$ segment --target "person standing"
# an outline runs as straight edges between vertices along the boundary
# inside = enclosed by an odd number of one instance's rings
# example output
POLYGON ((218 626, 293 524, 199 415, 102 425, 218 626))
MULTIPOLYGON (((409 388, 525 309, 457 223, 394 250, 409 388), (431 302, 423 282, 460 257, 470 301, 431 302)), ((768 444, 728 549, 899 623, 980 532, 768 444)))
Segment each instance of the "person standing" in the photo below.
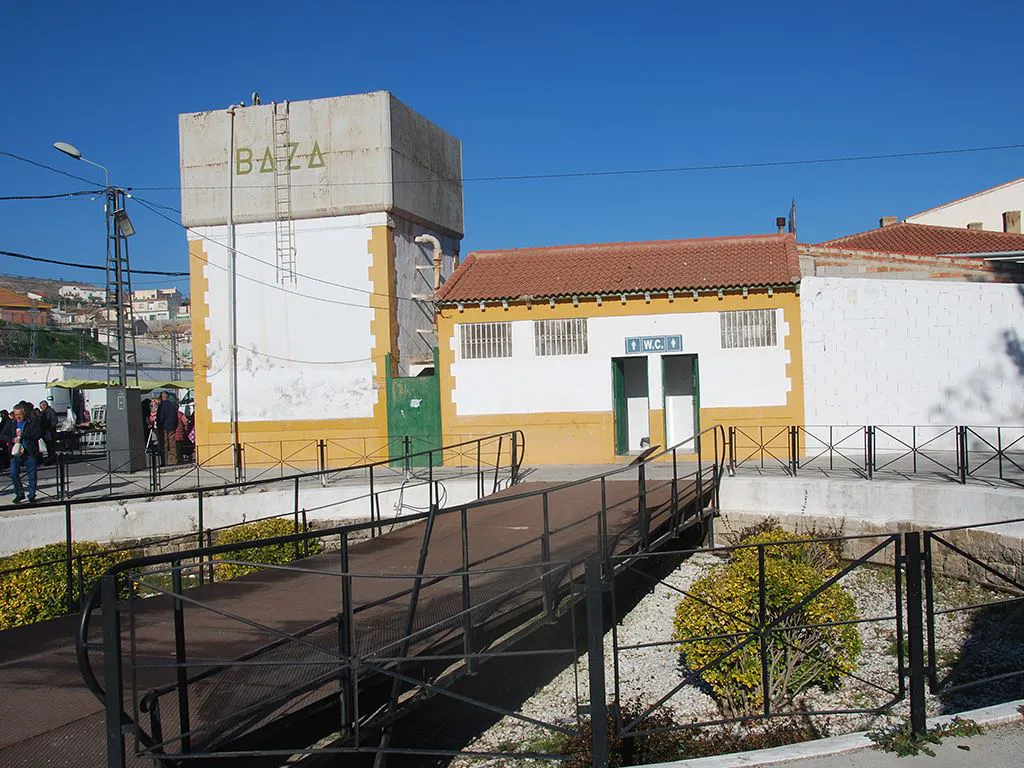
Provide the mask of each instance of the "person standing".
MULTIPOLYGON (((11 446, 6 440, 0 439, 0 471, 6 472, 10 469, 11 450, 11 446)), ((11 421, 10 412, 3 408, 0 412, 0 437, 5 431, 7 426, 11 421)))
POLYGON ((178 409, 176 404, 170 400, 167 392, 162 392, 156 416, 157 425, 160 432, 160 443, 163 448, 165 465, 173 465, 177 463, 177 447, 175 435, 178 428, 178 409))
POLYGON ((47 454, 46 464, 56 464, 56 457, 55 443, 58 421, 58 417, 55 409, 49 406, 48 402, 44 400, 39 403, 40 421, 40 427, 43 433, 42 438, 47 454))
POLYGON ((0 439, 11 444, 11 462, 9 475, 15 492, 13 503, 17 504, 25 499, 25 492, 20 477, 21 468, 26 469, 28 501, 34 504, 37 487, 37 465, 39 454, 39 438, 43 435, 39 421, 31 416, 31 408, 23 403, 15 407, 12 419, 0 434, 0 439))

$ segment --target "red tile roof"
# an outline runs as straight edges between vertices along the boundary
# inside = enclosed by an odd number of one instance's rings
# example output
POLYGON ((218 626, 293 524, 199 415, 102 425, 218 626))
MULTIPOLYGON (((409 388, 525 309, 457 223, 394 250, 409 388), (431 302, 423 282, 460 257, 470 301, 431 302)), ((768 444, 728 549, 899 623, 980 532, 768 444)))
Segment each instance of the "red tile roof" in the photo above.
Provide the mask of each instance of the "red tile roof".
POLYGON ((1024 235, 1018 234, 936 226, 901 222, 876 229, 823 242, 821 246, 854 250, 860 250, 920 255, 979 253, 1024 250, 1024 235))
POLYGON ((794 237, 788 234, 761 235, 657 241, 608 243, 485 251, 471 253, 439 291, 438 299, 447 302, 550 297, 585 294, 729 288, 791 285, 799 282, 798 254, 794 237))

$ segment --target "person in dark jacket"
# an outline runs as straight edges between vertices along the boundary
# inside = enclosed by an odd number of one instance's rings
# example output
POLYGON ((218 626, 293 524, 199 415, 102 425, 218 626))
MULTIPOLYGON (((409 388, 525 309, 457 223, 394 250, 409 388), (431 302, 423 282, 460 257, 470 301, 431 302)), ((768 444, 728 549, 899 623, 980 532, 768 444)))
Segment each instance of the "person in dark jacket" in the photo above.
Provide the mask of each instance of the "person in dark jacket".
POLYGON ((156 416, 157 427, 160 431, 160 442, 164 452, 164 464, 173 465, 177 464, 177 448, 175 434, 178 427, 178 406, 170 400, 167 392, 162 392, 156 416))
MULTIPOLYGON (((0 471, 7 472, 10 466, 10 460, 11 456, 10 451, 11 446, 4 440, 0 438, 0 471)), ((3 435, 8 423, 11 421, 10 412, 3 408, 0 412, 0 435, 3 435)))
POLYGON ((56 463, 56 453, 55 444, 58 422, 58 416, 56 410, 50 406, 48 402, 44 400, 39 403, 40 421, 40 426, 43 432, 42 437, 43 442, 46 447, 47 457, 45 464, 52 464, 56 463))
POLYGON ((34 504, 37 487, 37 464, 39 456, 39 440, 42 436, 42 429, 38 420, 31 416, 31 406, 21 402, 14 410, 12 419, 0 434, 0 440, 11 444, 12 455, 9 475, 15 492, 13 503, 17 504, 25 499, 25 492, 19 476, 23 467, 27 477, 28 502, 34 504))

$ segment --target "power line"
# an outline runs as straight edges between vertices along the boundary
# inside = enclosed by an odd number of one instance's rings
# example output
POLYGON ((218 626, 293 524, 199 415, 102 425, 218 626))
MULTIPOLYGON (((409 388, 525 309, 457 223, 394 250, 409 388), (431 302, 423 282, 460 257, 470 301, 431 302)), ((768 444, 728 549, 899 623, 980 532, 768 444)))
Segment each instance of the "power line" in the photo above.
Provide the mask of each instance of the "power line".
MULTIPOLYGON (((484 176, 453 179, 403 180, 388 182, 338 182, 293 184, 292 187, 323 187, 378 186, 384 183, 401 184, 427 184, 514 181, 623 176, 747 169, 843 163, 939 156, 1020 149, 1024 148, 1024 143, 891 153, 770 161, 627 169, 484 176)), ((179 186, 136 186, 133 190, 144 191, 211 190, 226 189, 229 185, 197 186, 183 187, 179 186)), ((236 185, 234 189, 262 189, 265 185, 236 185)))
POLYGON ((287 357, 273 355, 268 353, 261 352, 253 348, 248 348, 240 345, 239 349, 261 357, 282 361, 304 365, 342 365, 369 362, 385 357, 380 355, 366 358, 350 360, 336 361, 323 361, 299 360, 287 357))
MULTIPOLYGON (((98 265, 92 265, 28 255, 23 253, 0 250, 0 255, 20 259, 36 262, 52 264, 86 270, 102 271, 106 271, 106 267, 98 265)), ((170 277, 185 277, 189 276, 189 272, 178 272, 147 270, 131 269, 127 270, 132 274, 156 275, 170 277)))
MULTIPOLYGON (((410 301, 419 303, 423 301, 417 299, 362 289, 326 280, 301 273, 296 273, 297 276, 303 277, 312 281, 361 293, 371 296, 378 296, 403 301, 410 301)), ((204 240, 225 248, 229 248, 226 244, 201 233, 190 227, 186 226, 157 210, 152 205, 147 199, 132 196, 136 201, 156 215, 185 230, 194 234, 204 240)), ((306 298, 327 303, 375 310, 387 308, 370 304, 364 305, 307 294, 296 294, 291 295, 300 295, 306 298)), ((241 273, 235 273, 239 277, 270 288, 290 293, 287 289, 282 286, 266 282, 241 273)), ((276 268, 276 265, 235 248, 235 253, 244 256, 264 265, 276 268)), ((200 262, 228 272, 229 268, 212 262, 208 259, 196 257, 200 262)))
POLYGON ((81 176, 76 175, 54 167, 22 156, 11 152, 0 150, 0 156, 5 156, 37 167, 42 168, 91 185, 95 183, 94 181, 81 176))
POLYGON ((99 195, 103 194, 103 190, 85 190, 81 191, 77 191, 61 193, 41 195, 22 195, 0 196, 0 201, 48 200, 84 196, 99 195))

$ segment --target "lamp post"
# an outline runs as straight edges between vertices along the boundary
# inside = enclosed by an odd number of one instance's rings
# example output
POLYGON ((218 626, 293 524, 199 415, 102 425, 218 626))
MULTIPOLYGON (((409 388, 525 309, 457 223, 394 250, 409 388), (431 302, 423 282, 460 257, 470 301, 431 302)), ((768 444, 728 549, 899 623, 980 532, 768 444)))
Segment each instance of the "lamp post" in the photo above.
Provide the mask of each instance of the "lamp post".
MULTIPOLYGON (((114 268, 114 291, 115 295, 118 360, 117 384, 121 387, 126 387, 128 382, 127 359, 127 334, 129 330, 134 334, 134 328, 126 329, 126 296, 125 285, 129 280, 125 264, 126 259, 121 259, 122 241, 136 233, 124 206, 126 193, 122 189, 111 187, 109 179, 109 171, 106 167, 83 156, 78 148, 68 142, 56 142, 52 145, 60 152, 72 158, 100 169, 104 172, 106 200, 104 206, 107 229, 107 264, 108 308, 109 308, 110 275, 111 261, 114 268), (113 260, 110 256, 113 249, 113 260)), ((107 378, 110 380, 109 352, 107 378)), ((125 253, 127 253, 127 244, 123 243, 125 253)), ((134 378, 138 381, 137 369, 134 378)))
POLYGON ((138 401, 138 389, 128 389, 130 357, 135 387, 138 387, 138 373, 135 355, 134 328, 129 325, 131 283, 127 239, 136 232, 125 209, 126 190, 111 185, 109 171, 105 166, 85 158, 75 146, 65 142, 54 142, 54 148, 75 160, 81 161, 103 170, 105 181, 106 265, 106 315, 109 343, 109 310, 114 303, 116 315, 117 353, 117 375, 115 381, 111 375, 111 346, 107 343, 107 451, 111 471, 127 470, 133 473, 146 467, 146 453, 143 441, 144 433, 138 401))

